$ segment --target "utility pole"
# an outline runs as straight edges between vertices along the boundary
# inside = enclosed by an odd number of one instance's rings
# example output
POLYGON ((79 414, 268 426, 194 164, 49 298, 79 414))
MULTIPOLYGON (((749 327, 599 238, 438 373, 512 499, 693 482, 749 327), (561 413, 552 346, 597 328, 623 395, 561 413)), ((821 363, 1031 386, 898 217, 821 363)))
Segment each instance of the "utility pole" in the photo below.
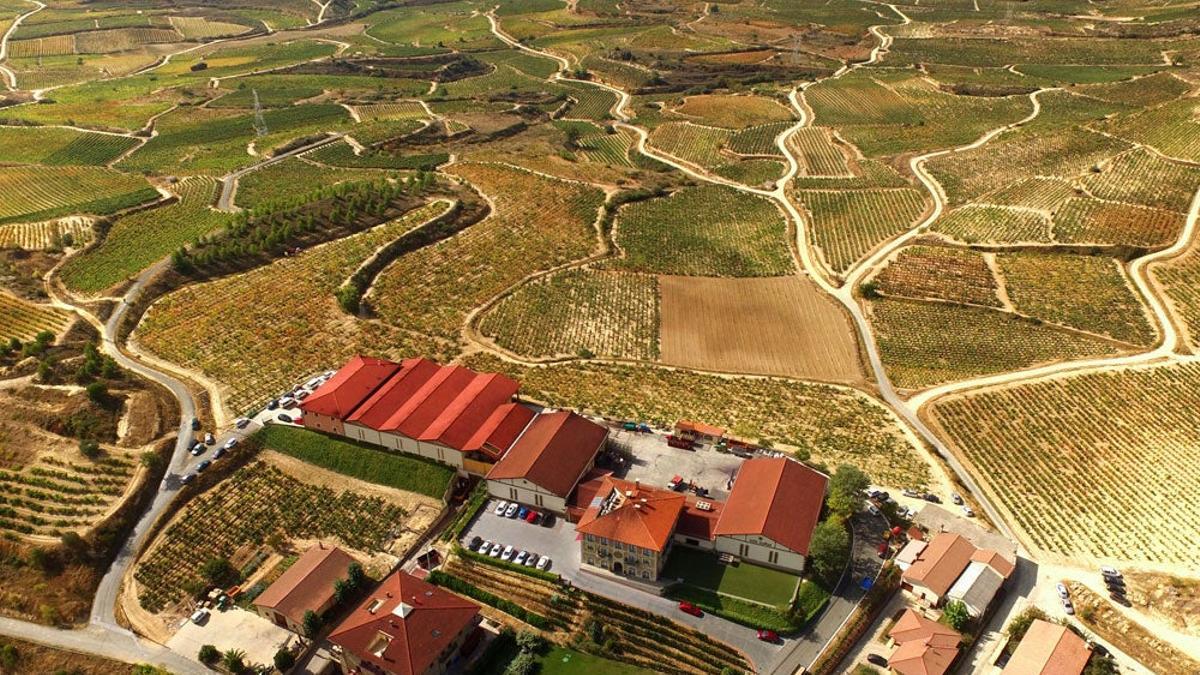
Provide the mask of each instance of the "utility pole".
POLYGON ((254 126, 256 134, 259 138, 267 135, 268 129, 264 118, 260 101, 256 89, 253 89, 253 95, 255 115, 254 126))

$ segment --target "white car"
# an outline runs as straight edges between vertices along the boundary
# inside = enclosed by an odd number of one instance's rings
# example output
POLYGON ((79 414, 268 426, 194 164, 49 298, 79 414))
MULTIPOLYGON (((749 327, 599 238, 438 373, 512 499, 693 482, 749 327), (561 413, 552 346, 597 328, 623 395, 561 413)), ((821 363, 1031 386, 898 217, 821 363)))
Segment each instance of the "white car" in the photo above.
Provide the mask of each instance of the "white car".
POLYGON ((507 501, 500 501, 493 511, 494 514, 498 516, 504 516, 505 512, 509 505, 507 501))
POLYGON ((215 443, 215 439, 212 433, 210 432, 205 434, 204 441, 205 444, 210 446, 215 443))
POLYGON ((489 553, 490 557, 497 558, 501 556, 502 550, 502 545, 498 543, 493 544, 490 552, 489 553))
POLYGON ((1103 576, 1113 578, 1121 578, 1122 576, 1120 572, 1116 569, 1110 566, 1101 566, 1100 570, 1103 576))
POLYGON ((516 551, 512 545, 509 545, 504 548, 500 557, 501 560, 506 562, 511 561, 516 551))
POLYGON ((526 561, 530 556, 529 552, 521 551, 514 556, 512 562, 519 565, 524 565, 526 561))
POLYGON ((536 565, 537 569, 545 571, 544 570, 548 569, 551 563, 551 559, 546 556, 542 556, 538 561, 536 565))
POLYGON ((199 608, 188 618, 191 622, 197 625, 202 625, 206 622, 209 615, 209 610, 203 608, 199 608))
POLYGON ((243 417, 239 417, 235 422, 235 426, 240 429, 247 427, 251 422, 250 418, 243 417))
POLYGON ((488 555, 493 545, 493 543, 489 540, 484 540, 476 551, 482 555, 488 555))
POLYGON ((504 516, 508 518, 515 518, 520 506, 515 502, 509 504, 504 513, 504 516))
POLYGON ((963 505, 962 510, 963 514, 967 517, 975 517, 975 512, 969 506, 963 505))
POLYGON ((230 450, 235 447, 238 443, 238 439, 235 437, 231 437, 225 442, 223 446, 226 451, 230 450))
POLYGON ((524 563, 525 566, 532 567, 536 565, 539 559, 539 555, 530 552, 524 563))
POLYGON ((1066 614, 1070 615, 1074 615, 1075 613, 1072 603, 1069 599, 1063 598, 1062 601, 1063 608, 1066 614))
POLYGON ((1057 592, 1061 599, 1065 600, 1069 600, 1069 592, 1066 586, 1061 583, 1057 583, 1056 588, 1057 592))

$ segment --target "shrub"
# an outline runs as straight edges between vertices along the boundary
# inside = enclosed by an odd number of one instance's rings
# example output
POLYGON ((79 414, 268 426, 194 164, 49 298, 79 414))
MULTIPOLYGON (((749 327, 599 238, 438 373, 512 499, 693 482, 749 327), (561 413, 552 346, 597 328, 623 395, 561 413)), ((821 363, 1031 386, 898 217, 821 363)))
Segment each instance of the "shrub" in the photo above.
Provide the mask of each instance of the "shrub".
POLYGON ((504 672, 505 675, 533 675, 536 671, 538 664, 536 658, 528 652, 522 651, 509 663, 504 672))
POLYGON ((521 650, 536 654, 542 653, 547 648, 547 642, 545 638, 539 634, 529 631, 522 631, 517 634, 516 641, 521 650))
POLYGON ((201 570, 201 574, 212 586, 225 587, 231 586, 239 582, 241 578, 239 571, 226 558, 210 558, 203 566, 201 570))
POLYGON ((959 600, 951 600, 945 607, 942 616, 942 622, 957 631, 961 632, 965 630, 970 619, 966 604, 959 600))
POLYGON ((273 660, 275 668, 282 672, 285 672, 291 668, 295 663, 295 658, 289 650, 280 648, 275 654, 273 660))
POLYGON ((501 569, 514 572, 549 582, 558 583, 561 579, 559 574, 504 561, 474 552, 458 544, 456 551, 461 557, 501 569))
POLYGON ((206 644, 201 646, 198 653, 198 658, 201 663, 211 666, 217 663, 221 657, 219 650, 213 645, 209 644, 206 644))
POLYGON ((0 645, 0 666, 7 671, 15 669, 19 656, 18 652, 14 645, 9 644, 0 645))

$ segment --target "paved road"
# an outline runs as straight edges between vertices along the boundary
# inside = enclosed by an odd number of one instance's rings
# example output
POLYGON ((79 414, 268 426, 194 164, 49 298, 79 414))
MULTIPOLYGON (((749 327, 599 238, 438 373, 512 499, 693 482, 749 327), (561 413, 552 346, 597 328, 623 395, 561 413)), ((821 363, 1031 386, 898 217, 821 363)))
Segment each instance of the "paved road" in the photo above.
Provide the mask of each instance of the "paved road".
POLYGON ((293 156, 299 155, 324 146, 339 140, 345 136, 341 131, 319 140, 271 157, 229 174, 222 178, 222 191, 216 206, 218 210, 230 212, 237 210, 233 202, 238 181, 242 176, 293 156))
MULTIPOLYGON (((36 6, 35 8, 19 15, 8 28, 0 39, 0 63, 6 60, 9 40, 12 35, 27 17, 44 9, 47 5, 37 0, 27 0, 36 6)), ((0 74, 3 74, 5 81, 5 86, 10 90, 15 90, 16 86, 16 74, 6 66, 0 66, 0 74)))
POLYGON ((129 633, 117 633, 104 627, 94 626, 71 630, 54 628, 0 616, 0 634, 60 649, 99 656, 129 663, 147 663, 166 668, 177 675, 210 675, 212 671, 159 645, 138 638, 129 633))
POLYGON ((860 585, 862 579, 867 577, 874 579, 879 572, 882 562, 877 553, 877 547, 882 540, 881 534, 889 525, 882 516, 861 512, 851 520, 853 531, 852 556, 849 568, 835 591, 834 596, 814 625, 807 629, 801 638, 789 644, 788 648, 778 656, 770 668, 762 671, 778 675, 791 675, 803 667, 811 666, 829 642, 838 632, 865 595, 860 585))

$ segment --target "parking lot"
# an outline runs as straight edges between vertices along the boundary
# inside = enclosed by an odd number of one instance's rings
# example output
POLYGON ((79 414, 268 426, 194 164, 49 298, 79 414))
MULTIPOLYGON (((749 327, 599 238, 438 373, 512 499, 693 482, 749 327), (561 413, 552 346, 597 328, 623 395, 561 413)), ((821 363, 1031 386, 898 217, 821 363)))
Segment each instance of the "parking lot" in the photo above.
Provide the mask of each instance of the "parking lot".
POLYGON ((578 573, 581 553, 574 526, 557 516, 552 527, 531 524, 515 518, 511 519, 495 515, 494 510, 500 500, 493 499, 489 501, 476 519, 463 533, 462 542, 465 547, 476 535, 487 541, 507 545, 513 545, 514 549, 549 556, 553 562, 549 570, 569 579, 574 579, 578 573))
POLYGON ((711 497, 718 500, 727 499, 729 492, 729 484, 744 460, 735 454, 718 452, 708 445, 689 450, 671 447, 667 444, 664 436, 656 433, 637 433, 626 431, 613 431, 612 438, 616 443, 630 449, 634 458, 625 475, 626 480, 636 480, 650 486, 665 488, 674 476, 678 476, 708 490, 711 497))

